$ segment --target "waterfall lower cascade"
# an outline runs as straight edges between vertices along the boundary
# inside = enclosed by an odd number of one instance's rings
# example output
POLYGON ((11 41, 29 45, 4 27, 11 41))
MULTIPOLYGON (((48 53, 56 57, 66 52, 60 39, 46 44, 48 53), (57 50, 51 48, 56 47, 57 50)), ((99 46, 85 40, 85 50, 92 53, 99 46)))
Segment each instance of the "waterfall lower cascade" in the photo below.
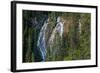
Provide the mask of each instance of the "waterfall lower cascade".
POLYGON ((37 43, 37 45, 39 48, 41 53, 42 59, 42 61, 45 61, 46 57, 46 48, 45 35, 46 29, 48 24, 48 20, 47 19, 44 23, 44 24, 41 29, 39 35, 37 43))
MULTIPOLYGON (((37 43, 37 46, 39 47, 41 54, 43 63, 46 59, 46 54, 47 50, 46 46, 46 42, 45 39, 46 39, 45 35, 48 24, 48 20, 47 19, 44 23, 44 24, 41 29, 39 35, 37 43)), ((47 45, 50 45, 48 46, 54 45, 53 41, 54 41, 56 33, 58 33, 61 38, 62 38, 63 32, 63 22, 62 22, 60 17, 57 17, 57 23, 54 29, 53 30, 51 35, 50 36, 49 41, 48 39, 48 44, 47 45)), ((52 53, 51 52, 51 54, 52 54, 52 53)))

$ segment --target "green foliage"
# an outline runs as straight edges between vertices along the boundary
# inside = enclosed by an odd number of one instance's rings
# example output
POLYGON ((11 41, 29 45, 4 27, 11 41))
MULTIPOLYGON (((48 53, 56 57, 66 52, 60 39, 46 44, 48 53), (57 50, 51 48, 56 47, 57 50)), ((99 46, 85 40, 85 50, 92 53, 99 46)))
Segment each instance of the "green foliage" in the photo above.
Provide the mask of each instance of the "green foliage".
POLYGON ((75 27, 79 24, 75 23, 78 21, 74 22, 74 26, 70 28, 70 32, 68 34, 69 38, 68 36, 68 44, 69 44, 68 48, 69 48, 67 57, 64 58, 67 59, 65 58, 69 59, 67 58, 72 58, 72 60, 77 60, 86 59, 90 59, 91 55, 90 57, 90 32, 91 34, 90 29, 90 14, 80 14, 80 17, 76 18, 78 17, 75 16, 76 19, 77 18, 76 20, 78 19, 79 18, 80 19, 82 24, 81 29, 82 32, 80 33, 79 34, 78 27, 75 27))

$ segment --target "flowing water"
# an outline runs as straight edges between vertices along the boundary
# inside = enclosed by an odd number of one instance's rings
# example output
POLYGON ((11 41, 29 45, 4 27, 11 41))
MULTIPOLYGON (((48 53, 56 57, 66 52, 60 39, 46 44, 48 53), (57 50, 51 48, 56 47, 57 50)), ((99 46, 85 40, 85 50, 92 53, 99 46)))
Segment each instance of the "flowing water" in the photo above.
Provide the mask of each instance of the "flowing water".
POLYGON ((57 23, 55 28, 54 28, 50 38, 49 41, 49 43, 52 43, 54 39, 57 32, 58 32, 61 37, 62 37, 63 33, 63 21, 62 23, 60 17, 57 18, 57 23))
POLYGON ((49 22, 45 21, 44 24, 41 29, 39 35, 37 45, 39 48, 41 53, 42 59, 42 61, 45 61, 46 57, 46 48, 45 35, 46 30, 48 23, 49 22))
MULTIPOLYGON (((46 44, 46 40, 45 42, 46 37, 45 36, 47 35, 45 35, 48 24, 47 20, 48 21, 47 19, 44 23, 44 24, 41 29, 39 35, 37 43, 38 48, 39 47, 41 54, 43 63, 46 59, 46 49, 47 51, 46 44)), ((63 34, 63 21, 62 23, 60 17, 57 18, 57 23, 54 29, 53 30, 48 42, 49 47, 50 46, 55 45, 53 43, 55 36, 58 31, 59 34, 61 38, 63 34)))

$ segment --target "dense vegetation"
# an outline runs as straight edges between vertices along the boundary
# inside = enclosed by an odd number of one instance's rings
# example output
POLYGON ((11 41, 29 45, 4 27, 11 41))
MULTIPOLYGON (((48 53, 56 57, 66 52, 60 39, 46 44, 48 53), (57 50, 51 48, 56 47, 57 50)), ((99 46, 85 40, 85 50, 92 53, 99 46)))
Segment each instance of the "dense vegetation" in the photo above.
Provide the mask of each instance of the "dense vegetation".
POLYGON ((46 32, 46 38, 45 40, 47 45, 50 37, 54 28, 55 28, 57 22, 56 22, 57 17, 60 16, 62 21, 63 23, 64 21, 64 27, 63 36, 62 38, 58 36, 58 34, 54 35, 56 36, 54 40, 55 41, 52 46, 52 48, 49 46, 47 46, 46 51, 47 49, 46 61, 58 61, 77 60, 81 60, 90 59, 91 57, 90 51, 91 51, 90 47, 91 33, 90 29, 91 25, 91 17, 90 13, 81 13, 65 12, 55 12, 39 11, 33 11, 23 10, 23 62, 40 62, 41 60, 41 54, 37 46, 37 42, 40 30, 41 30, 42 26, 43 26, 46 19, 49 18, 49 20, 46 32))

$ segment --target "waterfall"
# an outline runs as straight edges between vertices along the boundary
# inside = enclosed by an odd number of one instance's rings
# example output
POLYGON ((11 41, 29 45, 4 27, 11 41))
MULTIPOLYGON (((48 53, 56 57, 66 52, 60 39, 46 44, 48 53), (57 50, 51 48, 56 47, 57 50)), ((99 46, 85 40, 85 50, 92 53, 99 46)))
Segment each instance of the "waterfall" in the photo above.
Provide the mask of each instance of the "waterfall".
POLYGON ((81 29, 82 23, 81 25, 81 20, 79 18, 79 32, 81 35, 81 29))
POLYGON ((49 41, 49 43, 52 43, 54 39, 57 32, 58 32, 62 39, 63 31, 63 22, 61 22, 61 18, 59 16, 57 19, 57 23, 55 28, 54 28, 50 38, 49 41))
POLYGON ((59 50, 61 50, 60 46, 61 48, 61 45, 58 46, 58 43, 63 43, 62 42, 62 38, 64 29, 63 31, 63 24, 64 26, 63 22, 62 22, 60 17, 57 18, 57 23, 55 27, 52 32, 48 42, 49 49, 50 53, 49 51, 49 56, 53 57, 51 59, 51 60, 55 60, 55 59, 59 53, 60 56, 58 49, 59 50), (61 38, 59 39, 56 38, 59 37, 61 38), (60 40, 60 42, 58 41, 60 40))
POLYGON ((63 32, 63 24, 65 23, 62 22, 60 16, 59 18, 58 16, 57 21, 56 32, 57 30, 62 38, 63 32))
POLYGON ((47 19, 44 23, 44 24, 41 29, 39 35, 37 43, 37 45, 39 48, 41 53, 42 59, 42 61, 45 61, 46 57, 46 48, 45 35, 46 29, 48 24, 48 20, 47 19))

